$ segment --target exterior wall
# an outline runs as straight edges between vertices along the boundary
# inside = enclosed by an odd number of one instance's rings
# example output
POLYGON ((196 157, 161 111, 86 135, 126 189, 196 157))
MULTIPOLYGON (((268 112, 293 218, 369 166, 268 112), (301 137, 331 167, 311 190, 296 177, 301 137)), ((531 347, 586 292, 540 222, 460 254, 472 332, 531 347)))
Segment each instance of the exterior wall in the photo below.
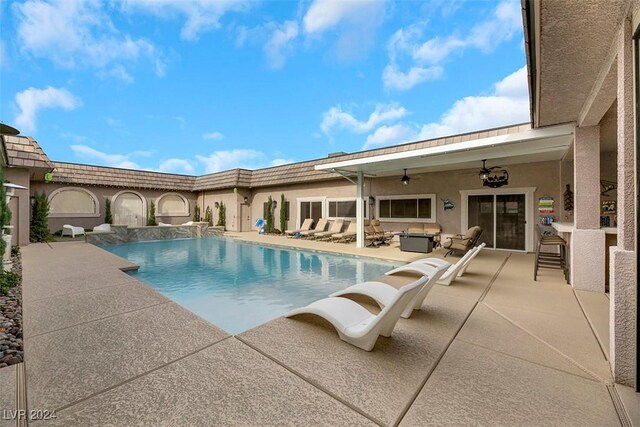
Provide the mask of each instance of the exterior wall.
MULTIPOLYGON (((377 178, 365 178, 364 197, 411 194, 436 194, 436 216, 435 221, 441 225, 445 234, 460 233, 462 219, 460 190, 486 189, 482 184, 477 175, 479 168, 419 174, 410 174, 411 182, 406 186, 400 182, 400 175, 377 178), (445 211, 442 199, 450 199, 455 205, 454 209, 445 211)), ((263 205, 270 195, 280 204, 280 194, 285 194, 285 199, 290 202, 290 219, 287 224, 288 229, 295 228, 298 223, 297 198, 327 197, 325 198, 356 197, 356 186, 345 179, 317 183, 272 187, 261 189, 256 189, 250 197, 252 228, 258 230, 254 225, 257 218, 263 217, 263 205)), ((560 209, 562 203, 560 190, 558 184, 560 180, 560 161, 555 161, 513 165, 508 167, 510 175, 509 186, 502 188, 535 187, 534 206, 529 207, 533 212, 534 219, 538 222, 537 199, 544 196, 554 197, 556 209, 560 209)), ((406 230, 411 222, 383 222, 386 231, 399 231, 406 230)), ((279 228, 279 205, 274 214, 276 228, 279 228)), ((375 205, 369 207, 372 211, 369 218, 376 218, 375 205)), ((206 200, 212 200, 209 192, 206 200)))
POLYGON ((249 197, 250 193, 247 189, 239 189, 235 193, 232 188, 227 190, 209 191, 201 192, 198 196, 198 202, 201 210, 201 214, 204 218, 204 213, 207 206, 211 207, 212 213, 212 221, 214 226, 217 223, 220 209, 215 207, 215 202, 223 202, 225 206, 225 214, 226 230, 233 231, 239 231, 241 226, 240 217, 240 206, 245 196, 249 197))
MULTIPOLYGON (((12 216, 11 225, 13 225, 12 236, 12 244, 21 246, 29 243, 30 206, 30 194, 29 190, 15 190, 15 193, 10 202, 9 207, 12 212, 12 216)), ((29 188, 30 184, 30 174, 28 169, 16 168, 4 168, 5 179, 14 184, 20 185, 29 188)))
MULTIPOLYGON (((63 225, 68 223, 77 226, 88 228, 92 228, 97 225, 104 223, 105 209, 105 198, 112 199, 115 194, 126 189, 117 187, 80 186, 90 191, 98 198, 100 209, 100 216, 96 217, 49 217, 49 227, 52 233, 62 229, 63 225)), ((192 215, 195 204, 197 198, 195 193, 185 192, 177 192, 186 198, 189 203, 190 214, 183 216, 161 216, 156 213, 156 220, 166 223, 179 225, 190 220, 192 215)), ((44 191, 48 196, 55 190, 66 187, 74 187, 69 185, 51 183, 47 184, 40 182, 31 182, 31 193, 44 191)), ((151 201, 156 202, 157 198, 166 193, 175 193, 175 191, 167 190, 148 190, 132 189, 143 196, 149 205, 151 201)))

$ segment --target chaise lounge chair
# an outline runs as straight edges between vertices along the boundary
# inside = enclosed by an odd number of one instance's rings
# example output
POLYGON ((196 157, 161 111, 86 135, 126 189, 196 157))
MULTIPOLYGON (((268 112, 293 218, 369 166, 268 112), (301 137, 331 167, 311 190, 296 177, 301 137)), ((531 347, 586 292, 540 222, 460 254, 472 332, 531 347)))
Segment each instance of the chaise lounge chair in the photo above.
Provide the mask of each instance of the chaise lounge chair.
MULTIPOLYGON (((467 267, 470 262, 484 246, 484 245, 469 250, 456 264, 450 265, 437 282, 440 285, 448 286, 460 275, 461 271, 467 267)), ((436 264, 444 261, 432 258, 425 258, 399 267, 384 274, 391 275, 400 272, 411 272, 423 275, 425 274, 429 274, 431 265, 427 264, 429 262, 436 264)))
POLYGON ((309 237, 320 240, 329 238, 333 235, 337 234, 341 232, 344 224, 344 220, 340 219, 336 219, 332 224, 328 231, 320 232, 314 234, 309 237))
MULTIPOLYGON (((471 262, 480 252, 486 245, 483 241, 478 247, 473 248, 473 252, 466 260, 464 264, 458 273, 457 277, 461 277, 465 273, 471 262)), ((428 265, 439 266, 446 265, 450 266, 451 264, 448 262, 439 258, 433 257, 429 257, 413 261, 415 263, 423 263, 428 265)))
POLYGON ((376 316, 357 303, 349 299, 338 297, 331 297, 319 300, 305 307, 293 310, 286 314, 285 317, 290 317, 301 314, 313 314, 323 318, 334 326, 342 340, 366 351, 371 351, 380 335, 387 337, 391 336, 394 328, 402 313, 428 280, 428 277, 424 276, 419 279, 399 289, 395 295, 383 309, 376 316))
POLYGON ((445 257, 450 254, 458 252, 463 254, 465 253, 475 246, 481 235, 483 230, 480 226, 475 226, 468 229, 468 231, 464 234, 458 234, 453 237, 448 237, 446 242, 442 243, 442 248, 449 250, 445 255, 445 257))
POLYGON ((106 223, 93 227, 93 233, 107 233, 112 231, 111 229, 111 225, 106 223))
POLYGON ((303 221, 303 222, 300 229, 292 230, 286 230, 285 233, 288 236, 292 236, 297 233, 310 230, 312 225, 313 225, 313 220, 312 218, 308 218, 303 221))
POLYGON ((85 235, 85 231, 83 227, 79 227, 70 225, 69 224, 65 224, 62 229, 61 236, 70 235, 73 239, 77 235, 85 235))
POLYGON ((328 222, 325 218, 320 218, 314 229, 309 230, 305 231, 302 231, 299 233, 302 238, 312 236, 312 235, 320 232, 324 232, 328 222))
POLYGON ((394 238, 394 233, 385 231, 378 219, 370 221, 373 228, 375 235, 379 239, 378 245, 388 245, 390 240, 394 238))
POLYGON ((356 238, 357 234, 357 225, 356 221, 351 221, 345 232, 335 234, 331 236, 331 242, 342 242, 347 243, 352 241, 356 238))
MULTIPOLYGON (((372 281, 354 285, 330 295, 330 297, 336 297, 354 294, 367 296, 373 299, 382 309, 390 303, 399 290, 392 286, 382 282, 372 281)), ((445 263, 448 265, 437 266, 425 265, 422 273, 428 280, 401 314, 402 318, 409 318, 414 310, 420 309, 427 295, 434 285, 449 267, 450 263, 445 263)))

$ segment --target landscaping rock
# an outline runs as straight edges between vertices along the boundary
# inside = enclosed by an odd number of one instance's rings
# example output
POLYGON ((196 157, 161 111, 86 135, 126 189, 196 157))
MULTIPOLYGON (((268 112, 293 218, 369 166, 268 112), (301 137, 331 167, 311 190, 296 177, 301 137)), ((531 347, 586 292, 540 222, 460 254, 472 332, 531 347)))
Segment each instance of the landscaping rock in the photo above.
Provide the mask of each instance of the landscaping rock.
MULTIPOLYGON (((8 290, 7 295, 0 295, 0 368, 22 362, 24 359, 23 347, 22 316, 22 306, 21 281, 18 285, 8 290)), ((22 272, 21 255, 12 257, 12 271, 22 277, 22 272)))

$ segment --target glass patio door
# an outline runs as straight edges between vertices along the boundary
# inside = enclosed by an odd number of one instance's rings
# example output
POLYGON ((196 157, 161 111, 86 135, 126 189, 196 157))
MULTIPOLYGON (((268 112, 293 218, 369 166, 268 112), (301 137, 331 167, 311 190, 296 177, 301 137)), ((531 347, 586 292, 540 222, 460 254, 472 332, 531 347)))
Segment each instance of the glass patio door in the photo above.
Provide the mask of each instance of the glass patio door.
POLYGON ((323 207, 323 201, 301 201, 300 204, 300 210, 301 214, 300 223, 302 224, 303 221, 308 218, 312 218, 315 224, 322 217, 323 207))
POLYGON ((483 195, 468 195, 468 227, 477 225, 483 228, 483 232, 478 243, 485 242, 489 248, 526 251, 526 194, 485 194, 483 195))

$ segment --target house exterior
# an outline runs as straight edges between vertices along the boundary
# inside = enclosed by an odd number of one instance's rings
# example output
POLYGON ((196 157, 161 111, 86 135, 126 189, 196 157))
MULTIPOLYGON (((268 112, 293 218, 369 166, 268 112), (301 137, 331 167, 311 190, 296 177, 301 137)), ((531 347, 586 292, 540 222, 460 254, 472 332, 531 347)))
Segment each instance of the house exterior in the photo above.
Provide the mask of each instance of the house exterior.
MULTIPOLYGON (((358 223, 358 245, 362 247, 364 219, 379 219, 387 231, 400 231, 415 223, 440 223, 444 234, 456 234, 477 223, 485 228, 482 239, 490 248, 532 252, 536 241, 535 226, 552 216, 555 222, 569 225, 571 285, 578 289, 610 293, 610 351, 615 382, 638 387, 638 289, 637 272, 638 210, 636 94, 640 86, 638 68, 638 35, 640 31, 640 1, 522 0, 531 105, 531 123, 479 131, 355 153, 342 153, 324 158, 257 170, 234 169, 201 176, 176 175, 51 161, 36 141, 29 137, 2 135, 1 161, 6 179, 29 189, 17 191, 11 202, 15 244, 28 245, 29 201, 33 193, 45 191, 53 207, 48 225, 53 233, 67 223, 90 228, 104 222, 105 201, 110 200, 115 223, 133 226, 145 225, 149 203, 155 202, 157 220, 177 225, 190 220, 197 204, 203 214, 208 206, 216 220, 220 201, 226 206, 226 229, 233 231, 256 231, 255 220, 264 217, 266 202, 270 196, 279 204, 284 194, 286 228, 297 228, 305 218, 344 219, 358 223), (509 184, 496 188, 486 187, 478 175, 482 162, 508 170, 509 184), (400 180, 405 173, 410 179, 407 185, 400 180)), ((275 209, 275 225, 280 225, 280 206, 275 209)))

